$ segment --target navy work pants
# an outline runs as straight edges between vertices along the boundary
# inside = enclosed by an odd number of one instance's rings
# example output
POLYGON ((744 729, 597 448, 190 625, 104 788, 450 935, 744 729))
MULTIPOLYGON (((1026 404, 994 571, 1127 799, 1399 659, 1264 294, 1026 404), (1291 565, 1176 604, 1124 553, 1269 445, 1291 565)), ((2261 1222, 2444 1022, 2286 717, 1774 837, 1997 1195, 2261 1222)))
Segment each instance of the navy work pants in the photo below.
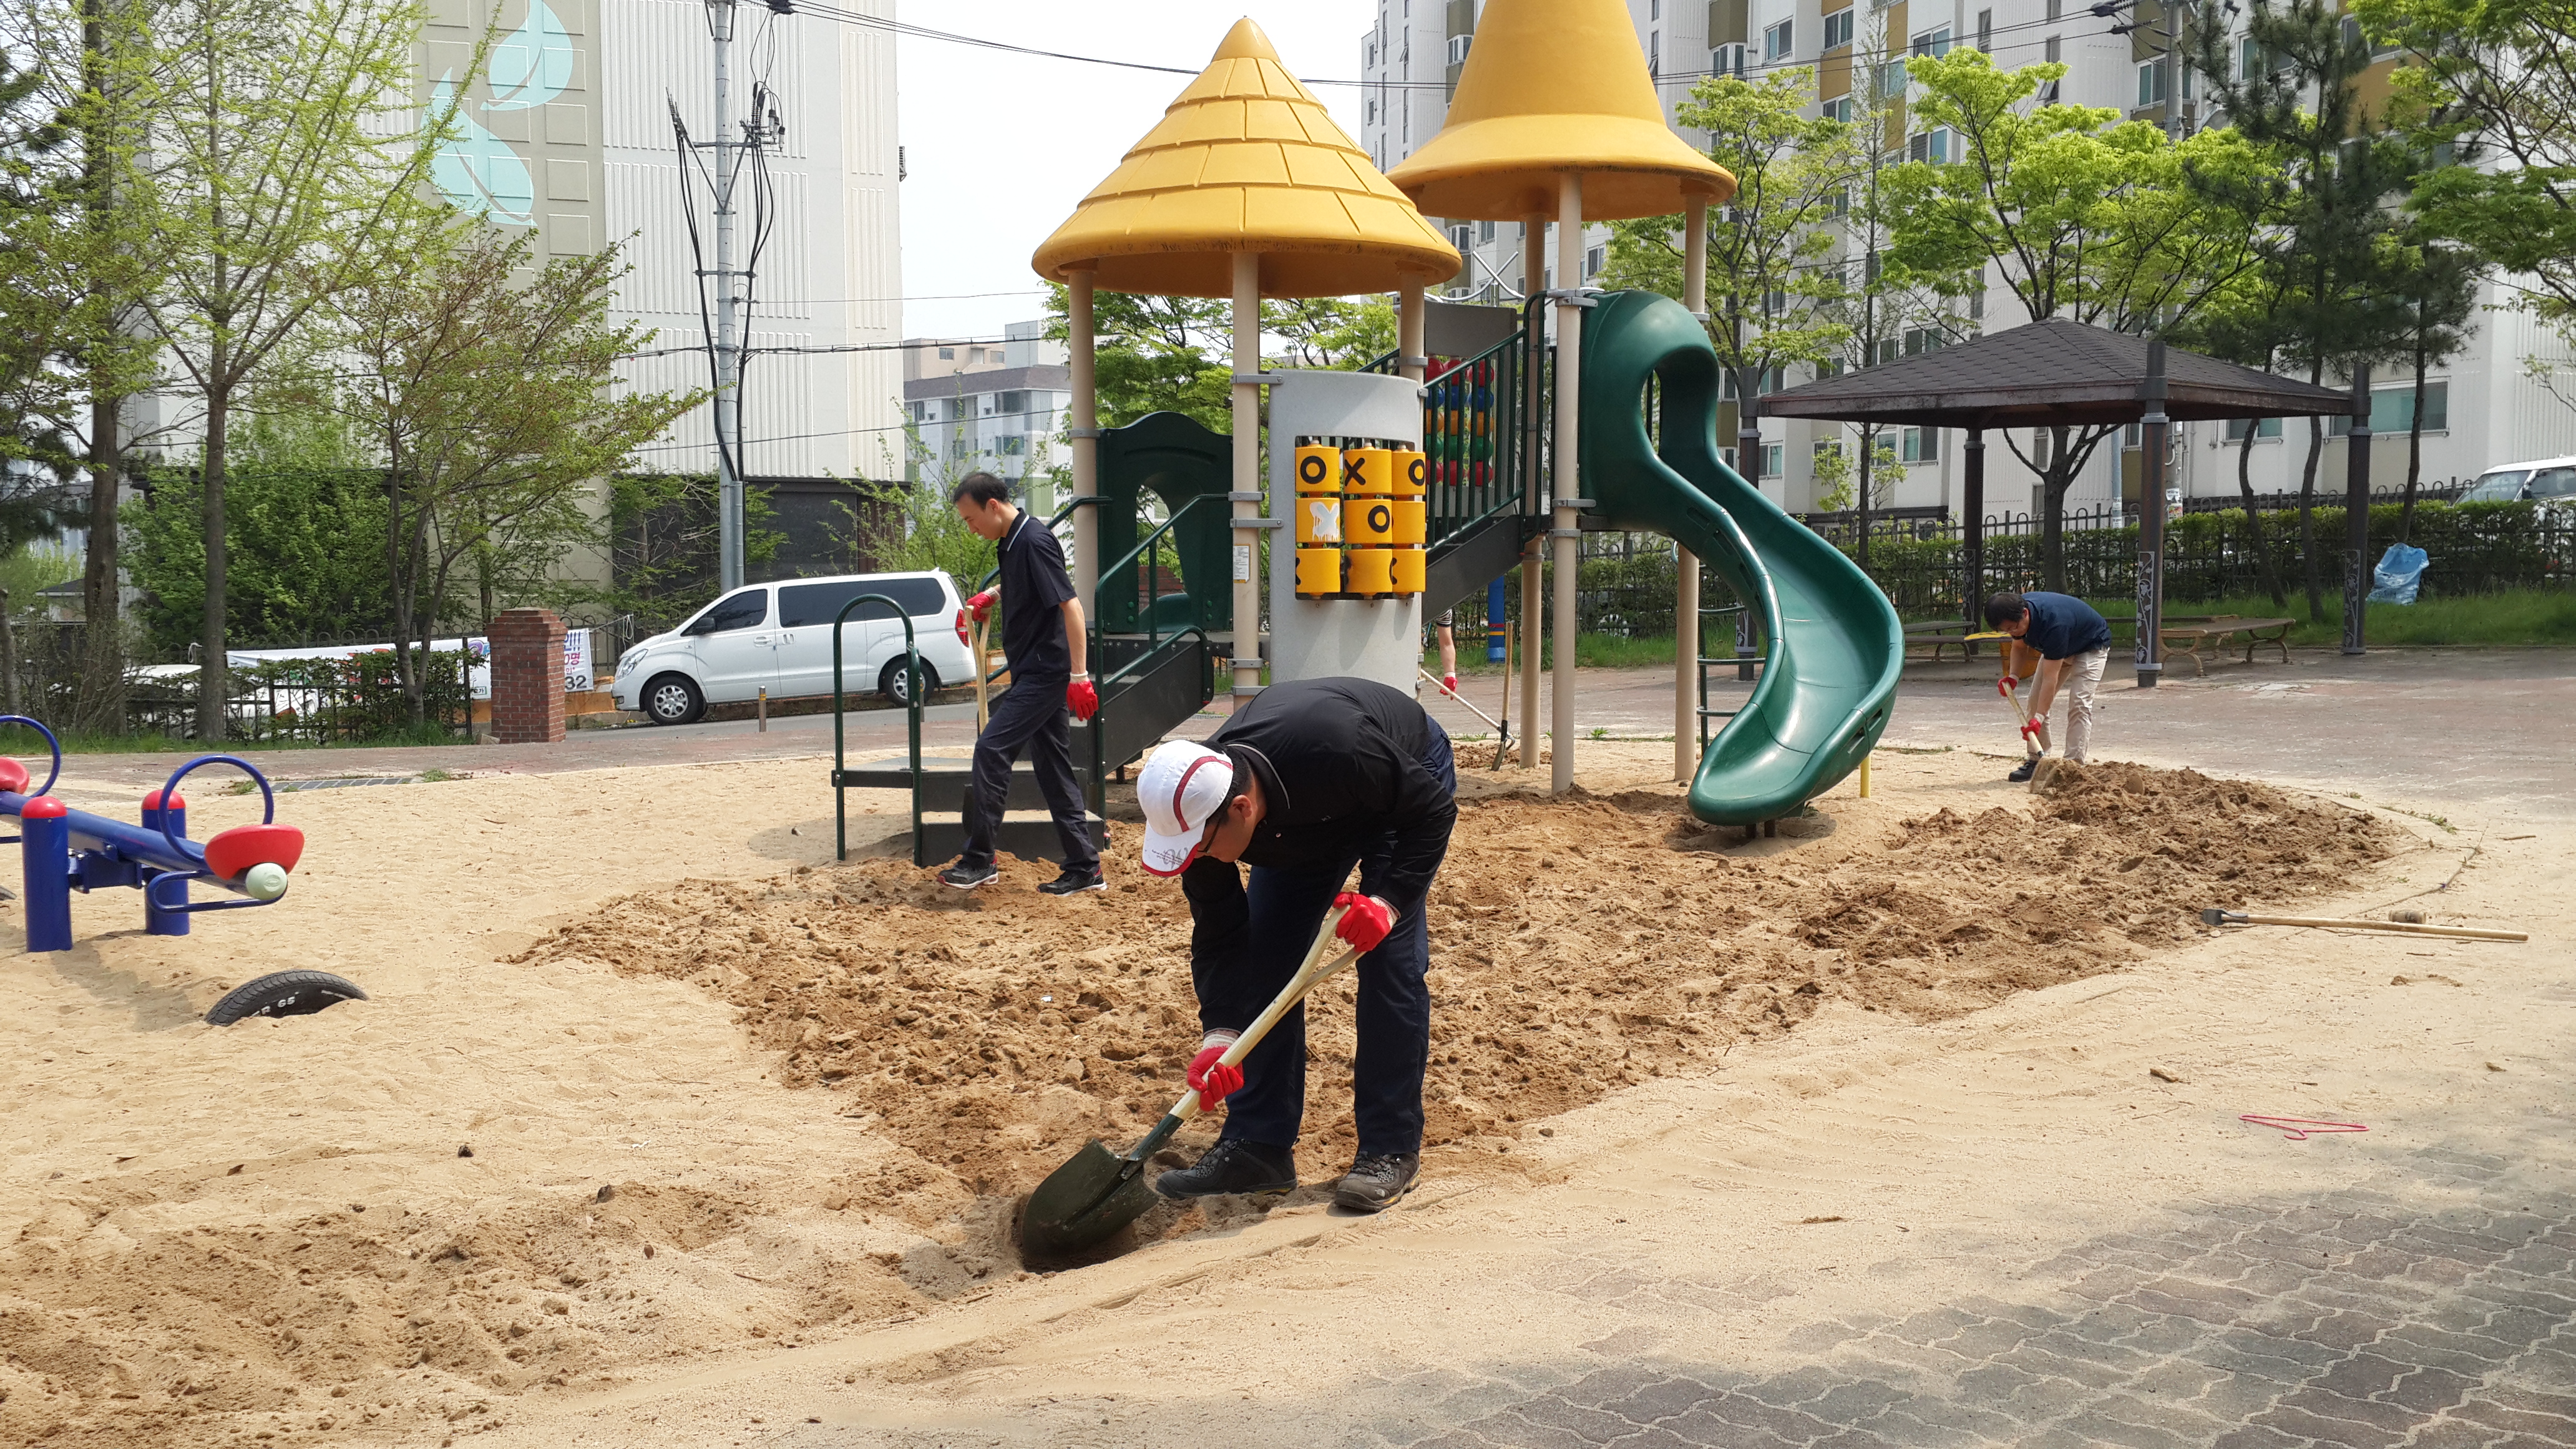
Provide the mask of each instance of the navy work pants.
POLYGON ((994 862, 996 837, 1005 813, 1014 761, 1025 750, 1055 823, 1068 869, 1087 871, 1098 869, 1098 854, 1087 823, 1087 812, 1073 768, 1064 681, 1017 681, 991 704, 988 724, 976 742, 972 764, 973 787, 965 810, 967 841, 960 863, 978 867, 994 862))
MULTIPOLYGON (((1387 858, 1392 834, 1346 858, 1297 867, 1251 867, 1248 888, 1237 871, 1191 871, 1184 880, 1194 915, 1193 980, 1205 1029, 1243 1027, 1256 1018, 1295 973, 1336 895, 1348 888, 1352 867, 1387 858)), ((1354 1110, 1358 1155, 1411 1154, 1421 1148, 1424 1119, 1422 1097, 1429 1043, 1428 942, 1426 899, 1391 899, 1397 917, 1388 938, 1358 960, 1354 1110)), ((1274 1147, 1293 1147, 1300 1133, 1306 1072, 1305 1022, 1302 1002, 1243 1060, 1244 1086, 1226 1099, 1222 1136, 1274 1147)), ((1423 760, 1454 791, 1455 775, 1451 744, 1438 723, 1430 722, 1423 760)))

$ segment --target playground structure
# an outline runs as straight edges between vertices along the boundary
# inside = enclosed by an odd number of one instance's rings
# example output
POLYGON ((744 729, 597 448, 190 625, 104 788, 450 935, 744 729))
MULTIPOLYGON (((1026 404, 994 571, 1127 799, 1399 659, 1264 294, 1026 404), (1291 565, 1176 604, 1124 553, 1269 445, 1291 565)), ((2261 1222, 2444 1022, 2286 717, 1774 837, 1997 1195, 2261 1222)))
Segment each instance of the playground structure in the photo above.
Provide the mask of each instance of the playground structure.
MULTIPOLYGON (((1105 780, 1214 698, 1221 657, 1238 703, 1270 681, 1351 674, 1412 688, 1425 614, 1489 589, 1518 568, 1522 592, 1519 681, 1522 764, 1537 766, 1541 619, 1553 624, 1552 790, 1574 785, 1577 540, 1587 530, 1652 530, 1679 546, 1674 768, 1701 820, 1750 827, 1783 818, 1860 767, 1886 726, 1903 655, 1900 620, 1867 575, 1725 465, 1717 445, 1719 367, 1704 329, 1708 207, 1732 197, 1736 179, 1672 133, 1619 0, 1491 0, 1441 133, 1384 176, 1284 67, 1254 22, 1237 21, 1205 70, 1032 258, 1039 274, 1068 287, 1073 498, 1048 524, 1071 527, 1071 575, 1088 614, 1101 711, 1074 741, 1097 832, 1105 780), (1094 381, 1093 296, 1100 288, 1233 301, 1232 436, 1169 413, 1100 429, 1094 381), (1461 262, 1424 214, 1525 224, 1525 307, 1502 340, 1428 355, 1425 292, 1461 262), (1261 299, 1389 292, 1398 295, 1398 348, 1360 371, 1261 368, 1261 299), (1582 288, 1585 222, 1679 213, 1685 228, 1682 300, 1582 288), (1706 709, 1698 633, 1703 560, 1735 591, 1762 647, 1738 669, 1755 687, 1736 711, 1706 709), (1264 388, 1268 391, 1269 478, 1261 475, 1264 388), (1542 240, 1557 226, 1553 289, 1542 240)), ((966 761, 921 761, 834 770, 834 786, 910 789, 915 862, 927 865, 962 846, 966 761)), ((1031 775, 1016 772, 998 846, 1049 859, 1058 848, 1031 775)))
POLYGON ((275 823, 274 791, 259 770, 239 757, 209 753, 186 762, 142 801, 140 826, 72 809, 48 793, 60 777, 62 751, 52 731, 33 718, 0 715, 0 725, 21 724, 43 733, 52 751, 51 768, 42 785, 33 787, 27 767, 13 758, 0 757, 0 814, 19 820, 22 858, 27 951, 64 951, 73 947, 70 895, 119 886, 139 889, 144 896, 146 934, 188 935, 195 913, 269 906, 283 898, 304 846, 302 831, 275 823), (262 823, 230 828, 201 843, 186 838, 186 803, 178 788, 186 776, 211 763, 238 767, 259 787, 263 800, 262 823), (190 882, 204 882, 241 898, 232 900, 190 901, 190 882))

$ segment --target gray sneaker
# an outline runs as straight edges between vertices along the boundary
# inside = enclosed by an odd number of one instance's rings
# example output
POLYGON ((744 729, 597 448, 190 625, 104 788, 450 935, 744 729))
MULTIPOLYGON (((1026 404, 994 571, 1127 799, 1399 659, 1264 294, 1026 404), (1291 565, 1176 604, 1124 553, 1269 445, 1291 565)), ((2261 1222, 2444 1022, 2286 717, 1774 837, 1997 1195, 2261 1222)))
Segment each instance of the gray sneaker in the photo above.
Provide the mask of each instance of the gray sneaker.
POLYGON ((954 888, 971 890, 997 880, 1000 874, 996 865, 989 862, 980 866, 969 865, 961 861, 937 872, 937 879, 943 884, 954 888))
POLYGON ((1418 1154, 1395 1154, 1362 1155, 1340 1182, 1334 1198, 1334 1206, 1373 1214, 1394 1205, 1410 1191, 1418 1179, 1420 1159, 1418 1154))
POLYGON ((1153 1189, 1165 1198, 1189 1198, 1221 1195, 1286 1193, 1297 1186, 1293 1150, 1223 1137, 1190 1167, 1166 1172, 1157 1178, 1153 1189))

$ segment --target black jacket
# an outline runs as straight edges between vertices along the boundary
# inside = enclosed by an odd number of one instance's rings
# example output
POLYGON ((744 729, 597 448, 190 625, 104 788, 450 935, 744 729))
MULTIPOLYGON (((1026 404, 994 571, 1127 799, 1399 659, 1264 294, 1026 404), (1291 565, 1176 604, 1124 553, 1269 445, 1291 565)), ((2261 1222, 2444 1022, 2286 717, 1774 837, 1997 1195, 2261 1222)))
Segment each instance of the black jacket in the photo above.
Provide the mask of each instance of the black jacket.
POLYGON ((1457 814, 1452 791, 1423 761, 1430 722, 1412 696, 1382 684, 1354 678, 1328 678, 1276 684, 1264 690, 1204 742, 1253 772, 1265 795, 1266 812, 1241 860, 1253 866, 1298 866, 1363 856, 1360 890, 1401 906, 1423 897, 1444 855, 1457 814), (1367 858, 1391 835, 1391 847, 1379 861, 1367 858))

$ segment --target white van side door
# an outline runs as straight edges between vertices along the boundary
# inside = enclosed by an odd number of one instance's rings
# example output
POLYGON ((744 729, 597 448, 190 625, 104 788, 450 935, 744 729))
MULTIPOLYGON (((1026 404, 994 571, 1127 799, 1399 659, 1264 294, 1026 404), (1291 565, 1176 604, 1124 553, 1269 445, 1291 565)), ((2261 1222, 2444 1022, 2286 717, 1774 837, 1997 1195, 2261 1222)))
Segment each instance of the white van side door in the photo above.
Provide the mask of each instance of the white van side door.
POLYGON ((684 628, 685 650, 707 702, 749 701, 764 687, 777 693, 778 659, 769 585, 754 585, 725 596, 684 628))

